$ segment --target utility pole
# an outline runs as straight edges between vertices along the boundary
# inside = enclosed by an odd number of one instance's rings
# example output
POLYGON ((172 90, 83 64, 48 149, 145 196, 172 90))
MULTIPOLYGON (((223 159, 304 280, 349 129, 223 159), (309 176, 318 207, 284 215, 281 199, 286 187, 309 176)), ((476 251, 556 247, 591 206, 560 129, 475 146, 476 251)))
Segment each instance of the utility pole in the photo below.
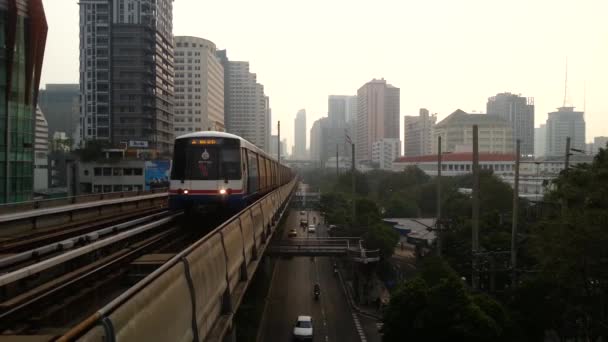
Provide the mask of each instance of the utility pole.
POLYGON ((571 142, 571 138, 569 137, 567 137, 566 142, 566 147, 565 158, 564 167, 565 173, 568 173, 569 163, 570 156, 570 152, 571 146, 570 148, 571 142))
POLYGON ((479 251, 479 194, 479 162, 478 139, 478 126, 473 124, 473 178, 472 201, 472 276, 472 286, 473 290, 477 290, 479 287, 478 253, 479 251))
POLYGON ((519 176, 520 154, 520 140, 517 138, 516 145, 515 175, 513 193, 512 223, 511 253, 511 261, 512 273, 511 278, 512 284, 512 288, 516 287, 517 279, 517 235, 518 213, 519 189, 519 176))
POLYGON ((441 217, 441 175, 442 159, 442 155, 441 136, 438 136, 437 161, 437 206, 436 223, 436 227, 437 255, 441 257, 442 251, 442 235, 440 223, 441 217))
POLYGON ((355 176, 355 144, 353 143, 351 144, 352 150, 352 163, 351 167, 352 187, 352 202, 353 200, 352 207, 352 212, 353 218, 352 216, 353 223, 353 227, 356 217, 356 205, 355 176))
POLYGON ((336 182, 338 181, 339 175, 339 144, 336 144, 336 175, 337 177, 336 182))
POLYGON ((277 160, 280 164, 281 160, 281 141, 280 136, 281 138, 280 131, 280 121, 278 121, 278 132, 277 153, 277 160))

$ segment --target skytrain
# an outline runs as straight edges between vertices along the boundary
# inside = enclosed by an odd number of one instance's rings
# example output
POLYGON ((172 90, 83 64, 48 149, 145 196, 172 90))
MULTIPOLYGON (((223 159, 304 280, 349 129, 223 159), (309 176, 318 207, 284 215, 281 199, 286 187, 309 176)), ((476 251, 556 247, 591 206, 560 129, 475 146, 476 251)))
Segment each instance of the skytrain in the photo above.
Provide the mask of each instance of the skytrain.
POLYGON ((228 209, 241 209, 267 193, 288 182, 295 176, 290 168, 279 163, 262 150, 246 140, 236 135, 222 132, 204 131, 185 134, 175 139, 173 159, 170 181, 169 200, 169 209, 192 211, 218 207, 228 209))

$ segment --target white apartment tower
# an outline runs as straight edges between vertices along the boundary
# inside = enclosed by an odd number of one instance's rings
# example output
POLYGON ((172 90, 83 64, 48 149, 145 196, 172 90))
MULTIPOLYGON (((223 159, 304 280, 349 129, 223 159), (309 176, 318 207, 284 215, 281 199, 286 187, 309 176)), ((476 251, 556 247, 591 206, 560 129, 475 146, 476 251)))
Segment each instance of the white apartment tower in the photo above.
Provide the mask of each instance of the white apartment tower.
POLYGON ((196 37, 184 36, 175 36, 175 105, 174 128, 175 136, 195 131, 224 131, 224 70, 216 55, 216 47, 214 43, 208 40, 196 37))
POLYGON ((419 116, 404 116, 404 155, 408 157, 411 156, 418 156, 431 154, 432 150, 432 131, 437 119, 436 114, 430 115, 428 109, 421 108, 419 112, 419 116))
POLYGON ((306 137, 307 133, 306 126, 306 113, 305 109, 300 109, 297 113, 294 122, 294 159, 306 159, 306 153, 307 141, 306 137))
POLYGON ((269 151, 270 145, 270 113, 269 100, 264 93, 264 87, 256 81, 257 78, 255 73, 251 73, 249 67, 249 62, 243 61, 229 61, 226 50, 219 50, 217 55, 224 69, 224 116, 226 131, 237 135, 249 141, 265 151, 269 151))
POLYGON ((379 168, 383 170, 392 170, 393 166, 393 161, 400 157, 400 153, 401 141, 398 139, 393 139, 387 138, 376 141, 372 145, 372 162, 378 165, 379 168))
POLYGON ((561 107, 555 112, 550 112, 546 124, 546 156, 558 156, 565 155, 567 138, 571 138, 570 147, 578 149, 585 150, 586 146, 585 134, 586 126, 584 118, 584 112, 574 111, 574 107, 561 107))

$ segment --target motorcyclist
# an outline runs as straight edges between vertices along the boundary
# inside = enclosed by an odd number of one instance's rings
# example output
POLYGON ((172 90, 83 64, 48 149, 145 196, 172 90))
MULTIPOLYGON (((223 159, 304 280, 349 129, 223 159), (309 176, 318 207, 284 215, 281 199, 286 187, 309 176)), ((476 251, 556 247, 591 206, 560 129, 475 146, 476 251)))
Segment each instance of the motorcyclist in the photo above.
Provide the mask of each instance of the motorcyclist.
POLYGON ((320 293, 320 285, 317 283, 315 283, 314 286, 314 294, 318 296, 320 293))

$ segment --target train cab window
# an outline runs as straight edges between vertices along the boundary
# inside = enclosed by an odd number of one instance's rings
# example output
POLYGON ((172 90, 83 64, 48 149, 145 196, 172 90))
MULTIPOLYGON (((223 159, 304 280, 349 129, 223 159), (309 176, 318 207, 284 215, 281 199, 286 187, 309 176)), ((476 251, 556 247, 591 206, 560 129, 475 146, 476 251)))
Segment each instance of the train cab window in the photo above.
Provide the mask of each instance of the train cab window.
POLYGON ((218 150, 217 146, 191 146, 188 150, 186 158, 188 162, 187 163, 186 178, 193 180, 218 180, 219 166, 218 150))
POLYGON ((222 148, 220 152, 220 158, 221 178, 229 180, 236 180, 240 179, 240 151, 237 145, 236 147, 230 147, 222 148))

